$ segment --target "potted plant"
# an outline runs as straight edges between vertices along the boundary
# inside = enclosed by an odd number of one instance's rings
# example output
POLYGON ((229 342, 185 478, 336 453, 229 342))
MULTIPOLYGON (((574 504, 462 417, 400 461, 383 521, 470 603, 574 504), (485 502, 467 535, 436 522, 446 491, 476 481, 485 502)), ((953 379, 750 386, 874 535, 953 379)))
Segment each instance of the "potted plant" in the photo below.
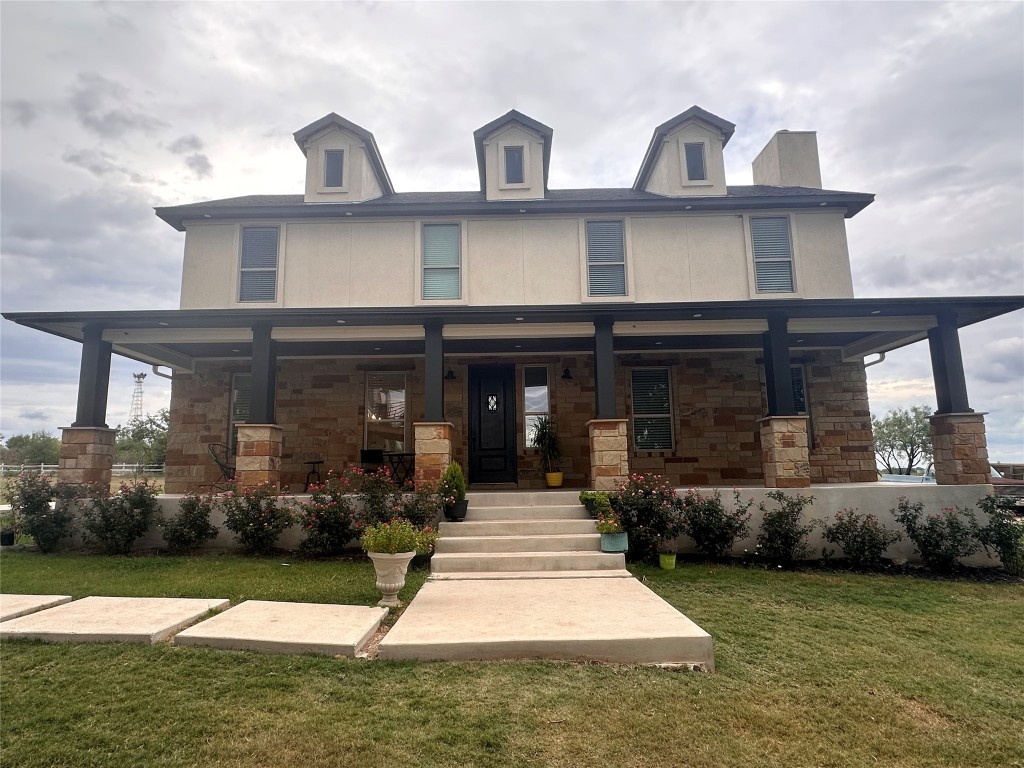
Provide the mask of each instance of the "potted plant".
POLYGON ((444 505, 444 513, 447 520, 454 522, 464 520, 468 507, 468 501, 466 497, 467 486, 464 474, 460 464, 452 461, 447 467, 441 478, 438 490, 444 505))
POLYGON ((430 525, 418 530, 410 521, 401 518, 368 526, 364 529, 361 539, 362 546, 374 564, 377 588, 383 595, 378 605, 385 607, 399 607, 398 593, 404 586, 409 564, 416 554, 430 554, 438 537, 430 525))
POLYGON ((676 566, 676 547, 674 541, 670 540, 662 540, 659 544, 659 564, 662 570, 674 570, 676 566))
POLYGON ((563 474, 559 468, 558 462, 561 458, 559 440, 552 418, 544 416, 538 419, 534 424, 533 437, 534 445, 540 452, 547 485, 549 488, 560 487, 563 481, 563 474))
POLYGON ((617 514, 611 510, 597 514, 596 527, 601 537, 601 551, 607 553, 623 553, 627 551, 628 545, 628 534, 624 532, 617 514))
POLYGON ((17 533, 17 527, 15 518, 12 512, 0 515, 0 546, 14 546, 17 533))

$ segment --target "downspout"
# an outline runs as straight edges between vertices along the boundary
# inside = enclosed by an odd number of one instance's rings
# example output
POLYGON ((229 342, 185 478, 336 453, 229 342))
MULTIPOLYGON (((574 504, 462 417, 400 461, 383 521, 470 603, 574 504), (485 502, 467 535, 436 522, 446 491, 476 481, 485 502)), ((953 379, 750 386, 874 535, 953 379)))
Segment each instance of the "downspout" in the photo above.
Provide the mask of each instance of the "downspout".
POLYGON ((174 379, 172 375, 161 372, 158 368, 162 367, 158 364, 153 364, 151 369, 154 375, 170 380, 174 379))
POLYGON ((878 364, 883 362, 886 358, 885 352, 879 352, 878 355, 879 355, 878 359, 873 361, 869 363, 864 363, 864 368, 870 367, 878 364))

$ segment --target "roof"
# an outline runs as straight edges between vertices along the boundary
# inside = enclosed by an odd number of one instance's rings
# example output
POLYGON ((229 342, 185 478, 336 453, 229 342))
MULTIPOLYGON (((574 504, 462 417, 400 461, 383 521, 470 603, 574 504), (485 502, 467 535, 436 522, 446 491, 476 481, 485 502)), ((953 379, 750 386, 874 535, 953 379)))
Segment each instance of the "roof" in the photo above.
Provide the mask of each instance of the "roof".
POLYGON ((543 166, 544 186, 546 190, 549 168, 553 129, 513 109, 504 115, 490 122, 474 131, 474 139, 476 150, 481 192, 486 190, 485 160, 483 143, 485 139, 507 124, 515 122, 539 134, 543 140, 543 166))
POLYGON ((695 120, 703 122, 720 131, 723 137, 722 146, 726 145, 735 131, 735 125, 695 105, 655 128, 652 138, 633 186, 634 189, 642 189, 654 167, 661 149, 662 143, 667 136, 682 124, 695 120))
POLYGON ((604 188, 549 190, 543 199, 487 201, 483 191, 419 192, 393 193, 362 203, 305 203, 303 195, 251 195, 155 209, 157 216, 178 230, 183 232, 185 220, 265 218, 312 218, 416 216, 567 214, 699 211, 834 207, 844 209, 847 218, 856 215, 874 200, 873 194, 799 187, 779 187, 763 185, 729 186, 726 195, 717 196, 668 197, 632 188, 604 188))
POLYGON ((294 139, 305 156, 307 152, 307 144, 310 139, 324 130, 333 126, 343 129, 357 136, 365 145, 365 151, 373 167, 379 183, 385 194, 391 194, 395 191, 372 133, 358 125, 332 112, 295 132, 294 139))

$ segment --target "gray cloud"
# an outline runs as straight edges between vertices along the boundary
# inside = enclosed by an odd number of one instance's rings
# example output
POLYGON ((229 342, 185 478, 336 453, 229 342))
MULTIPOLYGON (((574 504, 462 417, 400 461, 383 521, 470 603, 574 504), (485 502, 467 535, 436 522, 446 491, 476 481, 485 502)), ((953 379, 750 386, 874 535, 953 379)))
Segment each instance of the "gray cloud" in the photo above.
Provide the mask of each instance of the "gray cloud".
POLYGON ((213 167, 206 155, 197 153, 189 156, 185 159, 185 163, 195 174, 197 178, 202 178, 209 177, 212 173, 213 167))
POLYGON ((28 421, 49 421, 51 417, 48 412, 41 410, 23 410, 19 413, 19 417, 28 421))
POLYGON ((163 121, 145 113, 130 102, 130 88, 95 73, 80 73, 71 91, 70 106, 82 125, 101 137, 114 139, 121 138, 129 133, 136 132, 151 134, 167 126, 163 121))
POLYGON ((16 99, 3 102, 3 109, 10 121, 22 127, 29 127, 35 122, 39 115, 40 109, 36 104, 26 99, 16 99))
POLYGON ((192 134, 180 137, 173 142, 168 147, 169 151, 176 154, 183 154, 187 152, 196 152, 203 149, 203 141, 197 136, 192 134))

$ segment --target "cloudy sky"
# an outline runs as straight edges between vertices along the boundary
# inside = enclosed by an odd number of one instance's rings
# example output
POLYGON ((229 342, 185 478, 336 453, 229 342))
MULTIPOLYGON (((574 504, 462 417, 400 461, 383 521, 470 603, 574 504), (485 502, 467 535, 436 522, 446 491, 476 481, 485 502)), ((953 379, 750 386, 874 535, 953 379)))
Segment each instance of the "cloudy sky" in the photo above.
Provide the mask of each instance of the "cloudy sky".
MULTIPOLYGON (((731 184, 751 184, 750 162, 777 129, 817 130, 825 188, 876 193, 876 202, 847 224, 858 297, 1024 294, 1024 3, 921 3, 279 3, 2 2, 0 170, 3 311, 175 308, 184 236, 153 217, 152 207, 251 193, 301 193, 305 163, 290 133, 333 110, 374 132, 397 191, 474 189, 478 185, 471 131, 513 107, 554 127, 550 182, 553 187, 631 186, 654 127, 695 103, 738 125, 726 152, 727 178, 731 184)), ((0 432, 55 431, 73 420, 80 345, 1 322, 0 432)), ((1024 460, 1024 313, 1019 312, 961 332, 972 406, 987 411, 992 459, 1024 460)), ((935 401, 926 343, 895 352, 869 371, 873 412, 935 401)), ((109 423, 126 421, 136 364, 116 357, 111 372, 109 423)), ((170 382, 150 376, 146 383, 145 410, 166 406, 170 382)))

